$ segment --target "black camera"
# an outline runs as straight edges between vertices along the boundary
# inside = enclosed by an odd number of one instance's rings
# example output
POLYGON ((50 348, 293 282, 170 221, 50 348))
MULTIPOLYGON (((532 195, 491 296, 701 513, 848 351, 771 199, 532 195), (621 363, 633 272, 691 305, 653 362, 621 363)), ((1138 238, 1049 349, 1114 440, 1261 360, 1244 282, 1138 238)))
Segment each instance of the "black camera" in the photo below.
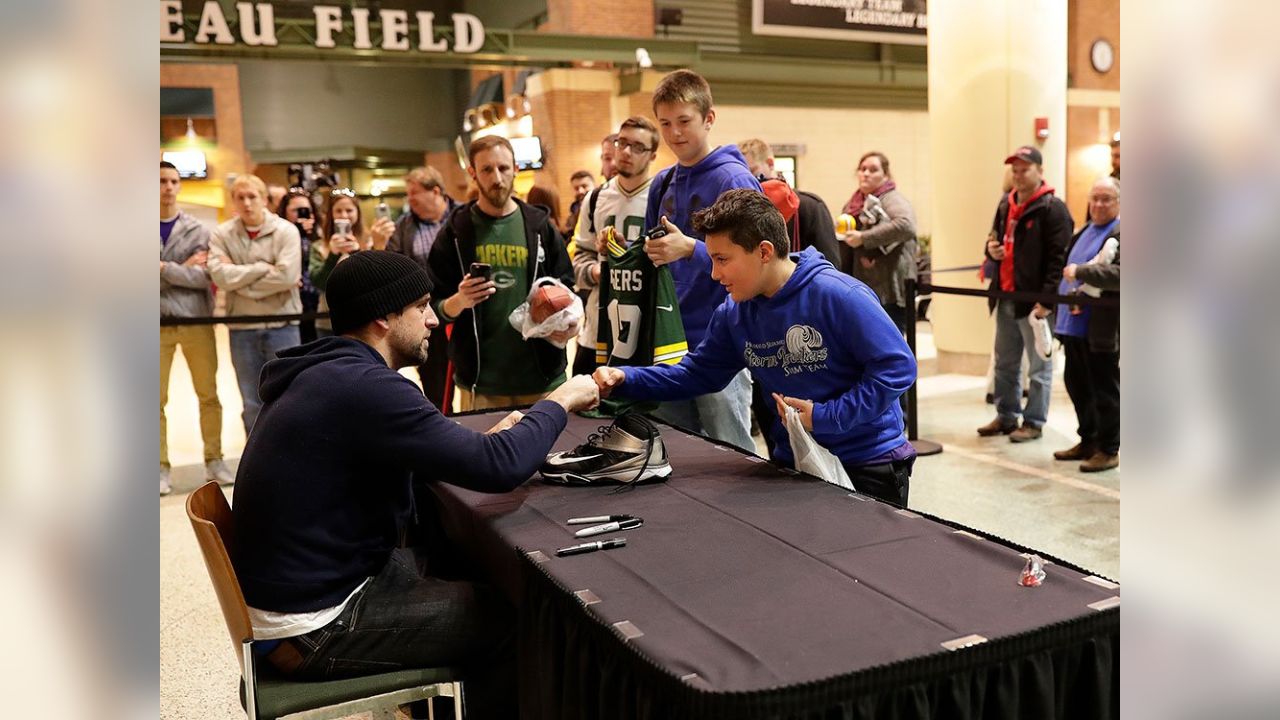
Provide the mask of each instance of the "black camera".
POLYGON ((643 234, 642 240, 645 241, 662 237, 669 234, 661 224, 643 234))

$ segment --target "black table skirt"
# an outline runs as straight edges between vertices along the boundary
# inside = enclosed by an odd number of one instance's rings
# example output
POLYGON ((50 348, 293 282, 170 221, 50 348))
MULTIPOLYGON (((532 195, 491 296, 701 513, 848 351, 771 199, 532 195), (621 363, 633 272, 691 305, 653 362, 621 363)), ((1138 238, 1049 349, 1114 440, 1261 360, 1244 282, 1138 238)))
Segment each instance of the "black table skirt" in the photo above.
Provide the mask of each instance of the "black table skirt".
MULTIPOLYGON (((1052 557, 1046 587, 1011 594, 1001 571, 994 579, 982 574, 993 553, 1016 564, 1023 548, 981 532, 914 512, 908 521, 881 503, 856 503, 861 532, 890 535, 875 522, 897 522, 922 536, 903 538, 902 551, 931 552, 973 554, 960 580, 934 592, 909 577, 898 577, 880 556, 849 558, 846 550, 824 546, 831 538, 812 536, 806 528, 770 527, 769 507, 760 507, 758 498, 803 499, 814 492, 823 499, 818 513, 847 499, 843 491, 817 483, 807 485, 773 467, 666 427, 663 431, 677 471, 668 487, 640 488, 615 497, 600 489, 572 489, 544 486, 537 480, 506 496, 481 496, 446 485, 434 486, 446 532, 467 550, 469 561, 510 596, 518 608, 521 711, 525 719, 800 718, 1107 718, 1119 716, 1119 607, 1085 611, 1082 602, 1118 594, 1118 589, 1077 582, 1091 573, 1052 557), (785 541, 822 548, 823 562, 864 571, 863 582, 913 598, 928 632, 931 618, 948 628, 980 625, 985 608, 938 607, 970 571, 997 608, 1009 598, 1041 598, 1052 621, 1041 624, 1009 610, 995 619, 1017 630, 1004 633, 991 625, 987 641, 963 649, 916 652, 874 665, 853 658, 869 648, 850 647, 848 661, 833 655, 830 675, 809 673, 804 681, 756 682, 747 689, 719 690, 645 651, 682 659, 699 651, 660 636, 665 619, 675 623, 683 608, 673 607, 667 615, 658 607, 630 609, 650 635, 630 642, 605 611, 652 590, 642 573, 633 588, 626 573, 609 575, 625 557, 653 576, 651 557, 613 553, 659 552, 655 544, 677 532, 658 523, 666 496, 679 492, 712 507, 718 497, 740 502, 730 521, 765 528, 767 535, 797 533, 785 541), (628 548, 561 560, 549 552, 562 534, 573 544, 559 514, 582 499, 596 506, 616 501, 641 508, 649 501, 653 527, 630 532, 628 548), (586 606, 573 591, 592 583, 605 596, 602 604, 586 606), (1063 601, 1080 610, 1063 612, 1063 601)), ((571 447, 597 424, 574 417, 559 446, 571 447)), ((459 420, 479 428, 491 426, 497 415, 481 414, 459 420)), ((743 673, 757 672, 747 651, 743 673)), ((954 559, 948 558, 937 571, 945 576, 954 559)), ((695 645, 701 636, 689 632, 687 642, 695 645)), ((760 657, 760 662, 779 662, 777 657, 760 657)), ((703 657, 719 649, 703 647, 703 657)), ((803 607, 779 611, 804 613, 803 607)))

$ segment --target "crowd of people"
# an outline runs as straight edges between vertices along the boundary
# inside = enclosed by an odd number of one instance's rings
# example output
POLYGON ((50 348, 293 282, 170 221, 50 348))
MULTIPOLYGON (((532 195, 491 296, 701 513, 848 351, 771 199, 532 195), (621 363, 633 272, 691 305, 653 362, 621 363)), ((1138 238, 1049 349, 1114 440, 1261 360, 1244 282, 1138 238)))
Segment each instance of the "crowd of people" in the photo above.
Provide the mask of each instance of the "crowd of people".
MULTIPOLYGON (((857 188, 843 207, 852 227, 837 227, 822 198, 790 186, 776 172, 769 144, 754 138, 720 146, 712 141, 716 111, 708 83, 693 71, 667 74, 652 94, 655 123, 642 115, 629 118, 601 142, 601 178, 588 170, 573 173, 573 200, 563 221, 555 192, 538 186, 523 200, 514 194, 516 163, 510 142, 488 135, 470 143, 466 165, 475 196, 462 203, 450 197, 441 174, 428 166, 405 176, 406 211, 367 222, 353 192, 330 190, 321 207, 305 189, 270 191, 260 178, 238 176, 229 188, 234 216, 211 231, 177 209, 178 170, 161 163, 161 314, 175 319, 213 316, 212 285, 225 294, 227 316, 268 316, 229 325, 248 441, 235 480, 236 547, 232 557, 267 661, 296 678, 356 675, 362 667, 462 666, 469 681, 493 689, 471 695, 475 717, 506 715, 514 681, 511 613, 483 584, 441 579, 400 543, 408 527, 433 522, 415 504, 415 486, 438 478, 486 492, 504 492, 524 482, 539 466, 572 413, 594 409, 604 396, 657 403, 654 415, 754 453, 753 419, 775 461, 794 464, 784 417, 793 410, 816 441, 834 455, 860 491, 906 508, 915 453, 905 434, 901 398, 916 379, 917 365, 904 337, 907 316, 903 281, 916 276, 917 220, 884 152, 865 152, 856 163, 857 188), (634 278, 661 277, 673 286, 680 338, 636 355, 635 308, 618 304, 617 285, 639 284, 627 271, 609 270, 625 258, 643 265, 634 278), (586 302, 582 322, 546 337, 525 339, 508 317, 549 276, 576 290, 586 302), (455 404, 463 411, 527 406, 475 434, 445 417, 455 404), (676 163, 657 171, 652 167, 661 142, 675 154, 676 163), (318 309, 329 317, 306 323, 272 319, 318 309), (417 367, 421 390, 396 370, 417 367)), ((986 438, 1007 435, 1015 443, 1041 438, 1051 391, 1053 346, 1057 337, 1066 355, 1066 386, 1079 418, 1080 443, 1053 455, 1088 472, 1116 467, 1119 453, 1119 309, 992 297, 997 417, 977 432, 986 438), (1030 386, 1024 403, 1020 362, 1028 359, 1030 386)), ((1077 233, 1066 207, 1042 178, 1044 160, 1034 147, 1021 147, 1008 157, 1014 185, 1000 201, 984 248, 993 292, 1119 297, 1119 177, 1100 179, 1089 193, 1089 220, 1077 233)), ((171 491, 163 424, 169 370, 175 347, 182 345, 199 398, 207 477, 227 485, 234 481, 220 454, 221 408, 212 381, 217 370, 212 325, 173 325, 162 328, 161 494, 171 491)))

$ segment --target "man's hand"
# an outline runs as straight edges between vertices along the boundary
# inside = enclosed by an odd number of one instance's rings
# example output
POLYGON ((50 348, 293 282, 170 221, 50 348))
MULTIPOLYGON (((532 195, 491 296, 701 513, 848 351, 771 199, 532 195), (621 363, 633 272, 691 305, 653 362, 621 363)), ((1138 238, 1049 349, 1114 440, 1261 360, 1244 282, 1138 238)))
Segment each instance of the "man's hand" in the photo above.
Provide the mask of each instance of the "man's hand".
POLYGON ((590 268, 590 273, 593 283, 599 284, 601 273, 601 263, 596 261, 590 268))
POLYGON ((596 232, 595 244, 597 253, 601 256, 606 256, 610 228, 606 227, 596 232))
POLYGON ((987 251, 991 258, 997 261, 1002 261, 1005 256, 1005 250, 1002 243, 993 239, 989 239, 987 245, 987 251))
POLYGON ((165 267, 165 261, 161 260, 160 261, 160 273, 163 274, 165 267))
POLYGON ((558 403, 569 413, 595 408, 599 402, 600 394, 596 383, 589 375, 579 375, 573 377, 550 393, 545 399, 558 403))
POLYGON ((778 393, 773 393, 772 396, 775 400, 777 413, 785 425, 786 407, 794 407, 799 413, 802 425, 809 432, 813 432, 813 401, 796 398, 786 397, 778 393))
POLYGON ((862 234, 859 230, 853 230, 846 234, 842 239, 845 244, 852 248, 857 248, 862 247, 863 243, 862 234))
POLYGON ((645 253, 656 266, 662 266, 693 255, 696 244, 696 240, 685 235, 664 216, 660 220, 667 233, 665 236, 645 241, 645 253))
POLYGON ((624 371, 618 368, 610 367, 598 367, 592 376, 599 389, 601 397, 607 397, 611 394, 612 390, 625 381, 625 375, 624 371))
POLYGON ((1051 313, 1051 309, 1040 304, 1041 303, 1036 303, 1032 311, 1035 318, 1040 319, 1045 317, 1051 313))
POLYGON ((395 228, 395 223, 388 218, 379 218, 370 229, 370 235, 372 243, 372 249, 377 250, 385 250, 389 239, 394 232, 395 228))
POLYGON ((485 301, 496 292, 496 287, 493 281, 478 277, 472 277, 469 273, 464 276, 457 292, 442 303, 444 310, 451 318, 455 318, 467 309, 471 308, 485 301))
POLYGON ((561 332, 553 333, 546 338, 559 346, 567 345, 568 342, 579 334, 580 330, 580 323, 575 322, 571 327, 561 332))
POLYGON ((1076 273, 1077 265, 1073 263, 1065 266, 1063 270, 1063 277, 1074 282, 1076 279, 1076 273))
POLYGON ((492 434, 506 430, 517 424, 525 416, 521 411, 513 411, 483 433, 485 434, 492 434))
POLYGON ((194 253, 183 262, 183 265, 187 267, 198 266, 207 266, 208 254, 207 250, 201 250, 194 253))

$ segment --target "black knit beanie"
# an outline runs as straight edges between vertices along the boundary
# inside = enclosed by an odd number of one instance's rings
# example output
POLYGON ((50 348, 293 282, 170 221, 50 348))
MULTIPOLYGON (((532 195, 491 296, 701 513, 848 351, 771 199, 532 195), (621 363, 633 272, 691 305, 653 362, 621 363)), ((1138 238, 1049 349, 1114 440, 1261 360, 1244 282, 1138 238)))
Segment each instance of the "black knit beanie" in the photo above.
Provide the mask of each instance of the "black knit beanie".
POLYGON ((341 334, 360 327, 375 319, 399 312, 432 291, 433 287, 430 277, 415 261, 399 253, 372 250, 354 253, 339 263, 332 272, 325 290, 334 334, 341 334))

